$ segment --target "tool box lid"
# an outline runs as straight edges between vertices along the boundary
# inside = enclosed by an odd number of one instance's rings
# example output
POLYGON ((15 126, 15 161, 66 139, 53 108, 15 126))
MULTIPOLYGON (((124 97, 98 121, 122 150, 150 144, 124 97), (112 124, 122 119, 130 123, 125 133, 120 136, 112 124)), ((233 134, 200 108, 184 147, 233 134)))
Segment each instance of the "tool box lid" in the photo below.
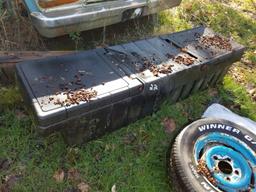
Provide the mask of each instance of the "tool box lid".
POLYGON ((24 62, 18 65, 18 71, 26 82, 28 86, 28 90, 36 112, 39 117, 39 121, 45 126, 61 119, 65 119, 112 103, 130 96, 129 88, 129 82, 123 79, 122 76, 115 71, 93 50, 92 51, 88 51, 76 53, 70 55, 55 57, 50 57, 46 59, 36 60, 24 62))
POLYGON ((232 40, 233 39, 226 38, 214 32, 210 29, 206 27, 202 26, 188 30, 166 35, 161 36, 163 39, 171 41, 175 46, 178 46, 192 54, 202 59, 210 60, 211 59, 215 59, 222 56, 228 56, 228 52, 229 53, 231 54, 234 50, 243 48, 243 47, 232 40))
POLYGON ((202 62, 195 56, 191 54, 181 50, 179 47, 175 46, 171 43, 164 40, 160 38, 156 37, 156 38, 147 39, 121 45, 114 46, 106 49, 106 55, 113 59, 117 65, 121 67, 125 71, 129 71, 145 83, 149 83, 153 82, 166 76, 172 75, 175 73, 191 67, 202 62), (171 66, 170 68, 167 66, 171 66))

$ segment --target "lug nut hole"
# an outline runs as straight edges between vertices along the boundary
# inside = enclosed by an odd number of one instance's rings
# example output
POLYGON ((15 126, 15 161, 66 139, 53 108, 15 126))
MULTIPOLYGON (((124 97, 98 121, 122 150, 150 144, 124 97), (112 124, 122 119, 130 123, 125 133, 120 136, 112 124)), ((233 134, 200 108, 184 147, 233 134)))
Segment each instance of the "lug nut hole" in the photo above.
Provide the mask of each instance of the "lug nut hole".
POLYGON ((215 154, 213 157, 214 160, 218 160, 218 158, 215 154))
POLYGON ((238 175, 239 175, 239 171, 237 170, 235 170, 235 174, 238 175))

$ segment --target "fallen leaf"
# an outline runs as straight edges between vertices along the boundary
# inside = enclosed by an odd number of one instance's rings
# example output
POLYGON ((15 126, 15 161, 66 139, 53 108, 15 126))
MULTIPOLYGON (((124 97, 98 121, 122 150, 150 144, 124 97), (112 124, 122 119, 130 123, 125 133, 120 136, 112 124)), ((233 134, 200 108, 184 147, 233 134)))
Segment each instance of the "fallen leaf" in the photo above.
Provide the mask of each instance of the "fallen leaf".
POLYGON ((256 94, 252 97, 253 101, 255 101, 256 103, 256 94))
POLYGON ((94 156, 95 160, 96 161, 100 161, 101 159, 101 153, 98 153, 94 156))
POLYGON ((5 180, 5 184, 6 183, 11 187, 12 187, 22 178, 21 175, 22 174, 13 174, 15 175, 10 175, 6 176, 4 180, 5 180))
POLYGON ((126 135, 125 136, 123 139, 124 144, 127 144, 128 145, 133 143, 136 139, 136 135, 135 134, 130 132, 131 133, 129 133, 126 135))
POLYGON ((218 94, 218 90, 215 88, 210 88, 208 91, 209 96, 214 97, 216 97, 218 94))
POLYGON ((73 163, 75 163, 78 159, 79 161, 80 156, 80 152, 78 148, 69 148, 67 151, 66 158, 68 162, 72 164, 73 163))
POLYGON ((11 163, 11 161, 5 158, 0 158, 0 171, 6 170, 10 167, 11 163))
POLYGON ((255 84, 253 83, 247 83, 245 86, 245 87, 247 91, 248 92, 253 89, 255 88, 255 84))
POLYGON ((90 186, 86 183, 84 182, 82 182, 78 184, 77 187, 78 188, 80 192, 89 192, 90 190, 90 186))
POLYGON ((66 189, 62 192, 79 192, 79 189, 78 189, 74 187, 71 187, 66 189))
POLYGON ((176 124, 174 120, 171 118, 167 117, 163 119, 162 124, 164 127, 164 129, 167 134, 171 134, 176 128, 176 124))
POLYGON ((11 192, 13 188, 22 177, 22 175, 20 174, 12 174, 14 175, 10 175, 6 176, 3 180, 3 184, 0 187, 0 192, 11 192))
POLYGON ((238 104, 234 104, 230 106, 230 109, 235 110, 241 110, 241 105, 237 103, 238 104))
POLYGON ((27 117, 27 113, 26 115, 25 111, 18 109, 16 109, 15 112, 16 117, 21 120, 22 119, 26 118, 27 117))
POLYGON ((65 176, 65 172, 61 169, 59 170, 58 170, 54 173, 53 178, 54 178, 56 182, 61 183, 59 182, 63 182, 65 176))
POLYGON ((252 96, 254 96, 256 93, 256 88, 252 89, 247 92, 252 96))
POLYGON ((134 149, 135 153, 138 155, 146 151, 146 149, 147 149, 145 144, 139 144, 135 145, 133 149, 134 149))
POLYGON ((241 70, 240 68, 234 67, 230 69, 229 73, 236 81, 240 83, 244 83, 245 82, 245 78, 244 74, 241 70))
POLYGON ((0 185, 0 192, 11 192, 11 190, 7 187, 9 186, 4 185, 0 185))
POLYGON ((73 182, 79 182, 81 179, 80 174, 78 170, 74 168, 72 168, 68 170, 68 180, 69 180, 73 182))
POLYGON ((180 52, 185 52, 185 53, 189 50, 187 49, 189 48, 185 47, 180 49, 182 51, 180 52))
POLYGON ((100 43, 102 44, 96 45, 96 48, 104 48, 108 47, 108 45, 104 43, 100 43))
POLYGON ((186 112, 188 111, 184 111, 181 113, 185 116, 183 117, 186 117, 189 122, 192 122, 194 118, 193 117, 192 113, 186 112))
POLYGON ((116 188, 116 184, 114 184, 111 189, 111 192, 117 192, 116 188))

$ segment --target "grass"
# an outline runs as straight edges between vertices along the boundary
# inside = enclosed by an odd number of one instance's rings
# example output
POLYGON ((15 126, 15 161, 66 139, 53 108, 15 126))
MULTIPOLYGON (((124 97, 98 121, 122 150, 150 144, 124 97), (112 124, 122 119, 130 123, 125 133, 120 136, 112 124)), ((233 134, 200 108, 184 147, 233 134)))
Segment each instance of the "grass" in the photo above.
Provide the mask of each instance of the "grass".
MULTIPOLYGON (((1 88, 0 93, 0 158, 7 159, 10 165, 4 169, 0 168, 0 181, 11 175, 21 175, 20 179, 12 187, 14 191, 70 191, 81 181, 88 183, 92 191, 111 191, 112 186, 116 184, 116 191, 160 192, 171 191, 166 175, 166 154, 172 135, 166 134, 162 125, 162 120, 167 117, 174 119, 179 129, 192 120, 200 118, 203 111, 212 103, 218 101, 238 113, 256 120, 256 104, 248 94, 245 85, 249 83, 256 84, 255 65, 255 43, 256 25, 254 20, 244 10, 251 1, 241 1, 235 0, 229 1, 242 9, 235 9, 220 1, 185 0, 179 8, 159 13, 159 24, 154 29, 150 28, 150 32, 142 34, 147 35, 164 33, 186 29, 202 23, 227 36, 232 36, 239 42, 247 46, 248 50, 243 60, 235 65, 244 77, 242 82, 237 82, 233 74, 226 75, 222 85, 193 95, 187 99, 172 105, 167 100, 158 112, 154 114, 113 133, 91 142, 81 147, 70 147, 66 146, 61 136, 56 134, 43 138, 37 133, 30 115, 26 114, 18 90, 11 88, 1 88), (54 180, 53 176, 56 171, 61 169, 65 171, 74 168, 80 172, 79 181, 67 179, 59 183, 54 180), (131 136, 135 139, 132 143, 125 141, 131 136)), ((126 41, 135 38, 128 35, 126 41)), ((121 42, 125 41, 123 36, 121 42)), ((110 41, 106 36, 106 41, 110 41)))

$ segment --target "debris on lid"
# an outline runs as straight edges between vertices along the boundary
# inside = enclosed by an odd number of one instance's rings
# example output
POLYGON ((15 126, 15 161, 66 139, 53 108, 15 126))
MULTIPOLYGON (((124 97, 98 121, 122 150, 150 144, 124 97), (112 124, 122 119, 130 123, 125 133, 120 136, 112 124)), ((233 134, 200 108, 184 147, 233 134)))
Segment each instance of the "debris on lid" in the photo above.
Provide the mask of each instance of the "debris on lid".
POLYGON ((91 100, 92 98, 97 96, 97 92, 94 90, 90 90, 82 88, 82 89, 77 90, 73 91, 71 90, 56 94, 58 95, 56 96, 61 95, 66 95, 66 98, 64 99, 56 98, 56 99, 52 97, 49 98, 49 101, 53 101, 54 105, 68 106, 78 104, 83 101, 83 102, 87 102, 91 100))
MULTIPOLYGON (((158 77, 160 73, 161 74, 167 74, 172 72, 172 67, 174 66, 170 64, 166 64, 158 65, 162 62, 160 58, 157 58, 157 56, 154 52, 150 58, 145 57, 141 57, 137 52, 131 52, 131 55, 137 58, 140 61, 131 61, 132 66, 134 66, 134 70, 139 73, 143 75, 146 75, 143 73, 147 70, 149 70, 154 76, 158 77)), ((126 55, 125 58, 120 61, 124 64, 127 60, 128 59, 126 55)))
POLYGON ((174 61, 179 64, 183 64, 188 66, 194 64, 194 63, 196 59, 192 57, 189 55, 180 55, 176 57, 175 56, 174 61))
POLYGON ((170 59, 174 59, 175 57, 175 56, 169 53, 168 54, 167 52, 166 57, 170 59))
POLYGON ((172 72, 172 66, 174 65, 166 64, 162 64, 164 65, 157 67, 159 66, 154 65, 150 66, 149 70, 151 71, 149 72, 152 72, 154 76, 157 76, 155 77, 159 76, 159 73, 164 74, 168 74, 172 72))
MULTIPOLYGON (((152 62, 145 58, 143 58, 143 66, 140 71, 142 72, 148 69, 149 71, 153 73, 154 76, 158 77, 160 72, 160 74, 168 74, 172 72, 172 69, 173 65, 169 64, 163 64, 159 66, 155 65, 154 62, 152 62)), ((154 58, 153 61, 155 61, 154 58)))
MULTIPOLYGON (((194 63, 196 60, 197 59, 193 57, 186 53, 182 55, 175 56, 169 53, 167 53, 166 56, 167 58, 171 59, 177 63, 179 64, 183 64, 188 66, 194 64, 194 63)), ((184 51, 188 49, 185 49, 183 48, 182 52, 186 52, 184 51)))
POLYGON ((188 50, 188 48, 186 47, 184 47, 180 49, 180 51, 186 53, 188 50))
POLYGON ((162 66, 158 67, 159 73, 166 74, 167 74, 172 72, 172 67, 175 65, 167 64, 163 64, 162 66))
POLYGON ((212 46, 216 47, 217 48, 226 50, 230 51, 232 50, 232 46, 229 40, 225 39, 222 37, 218 35, 213 35, 215 36, 203 36, 199 38, 199 42, 206 48, 208 48, 212 46))
MULTIPOLYGON (((73 80, 72 80, 69 82, 59 84, 59 87, 54 96, 50 97, 49 96, 48 103, 53 103, 54 105, 69 106, 76 104, 78 104, 81 102, 89 102, 92 98, 97 96, 97 92, 91 88, 90 89, 86 89, 86 87, 82 82, 82 76, 84 75, 85 71, 78 71, 78 73, 74 75, 73 80)), ((65 77, 61 77, 61 79, 63 78, 65 77)), ((41 103, 44 104, 44 103, 45 102, 41 103)))

